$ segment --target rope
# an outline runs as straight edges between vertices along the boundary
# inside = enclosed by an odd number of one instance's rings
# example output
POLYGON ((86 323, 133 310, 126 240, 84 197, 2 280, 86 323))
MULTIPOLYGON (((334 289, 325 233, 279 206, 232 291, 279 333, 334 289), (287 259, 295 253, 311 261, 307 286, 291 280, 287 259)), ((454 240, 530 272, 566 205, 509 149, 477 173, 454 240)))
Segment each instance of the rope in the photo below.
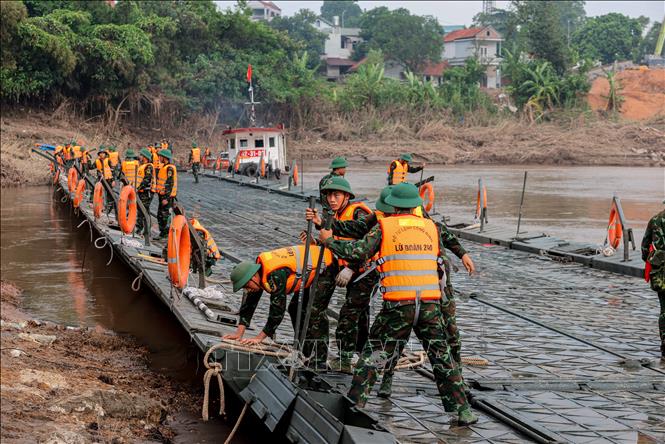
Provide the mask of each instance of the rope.
POLYGON ((490 363, 487 359, 479 357, 462 357, 461 359, 463 364, 467 365, 476 366, 486 366, 490 363))
MULTIPOLYGON (((425 351, 421 351, 411 354, 406 354, 399 359, 397 365, 395 366, 395 370, 411 369, 414 368, 419 367, 424 364, 427 356, 425 351)), ((479 357, 466 357, 466 356, 461 359, 463 365, 480 366, 486 366, 490 363, 487 359, 479 357)))
POLYGON ((90 240, 92 243, 93 239, 93 236, 92 227, 88 219, 86 218, 76 227, 79 228, 85 224, 86 223, 87 223, 89 227, 90 236, 90 240))
POLYGON ((108 245, 110 247, 111 253, 109 261, 106 263, 106 267, 110 265, 113 259, 114 252, 113 251, 113 246, 109 243, 107 238, 105 236, 101 236, 101 237, 95 240, 94 243, 95 248, 100 249, 102 249, 108 245), (98 244, 99 240, 103 239, 105 243, 100 246, 98 244))
POLYGON ((608 245, 607 246, 602 248, 601 251, 602 254, 607 257, 612 256, 616 253, 616 251, 612 246, 608 245))
POLYGON ((212 377, 215 376, 217 380, 220 392, 220 404, 219 415, 225 415, 224 387, 221 372, 223 369, 221 363, 217 362, 209 362, 208 359, 212 352, 222 347, 222 342, 210 348, 206 353, 203 360, 204 365, 207 369, 203 377, 204 387, 204 397, 202 411, 202 417, 203 421, 208 421, 209 417, 208 409, 209 405, 209 388, 212 377))
POLYGON ((131 285, 132 290, 136 292, 138 292, 141 286, 142 280, 142 278, 144 273, 145 272, 141 271, 138 276, 134 279, 131 285))
POLYGON ((242 410, 232 430, 225 441, 224 440, 224 444, 230 444, 230 443, 236 432, 242 420, 243 419, 249 405, 248 401, 244 405, 242 410))

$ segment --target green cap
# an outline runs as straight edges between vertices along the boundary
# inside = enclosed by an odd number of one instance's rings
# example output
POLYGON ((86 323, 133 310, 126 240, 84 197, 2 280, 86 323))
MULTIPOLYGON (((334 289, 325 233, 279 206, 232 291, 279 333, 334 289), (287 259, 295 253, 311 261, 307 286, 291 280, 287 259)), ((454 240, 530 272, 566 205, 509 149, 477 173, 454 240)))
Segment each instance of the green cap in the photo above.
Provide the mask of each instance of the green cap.
POLYGON ((198 146, 196 141, 193 141, 192 144, 192 148, 197 148, 198 146))
POLYGON ((348 167, 348 163, 346 159, 345 158, 340 156, 333 159, 329 167, 331 169, 344 168, 348 167))
POLYGON ((405 154, 400 155, 399 159, 408 162, 412 162, 413 160, 412 155, 408 153, 403 153, 405 154))
POLYGON ((349 183, 346 179, 341 176, 333 176, 326 180, 326 181, 321 188, 321 192, 336 190, 345 192, 350 195, 350 199, 354 199, 356 197, 352 191, 349 183))
POLYGON ((419 195, 418 188, 411 183, 403 182, 393 187, 389 196, 385 200, 386 203, 396 208, 405 209, 415 208, 422 205, 422 200, 419 195))
POLYGON ((152 160, 152 153, 146 148, 144 148, 139 151, 139 154, 149 160, 152 160))
POLYGON ((231 280, 233 285, 233 291, 236 292, 243 288, 251 279, 261 267, 259 264, 251 262, 245 261, 235 266, 230 275, 231 280))
POLYGON ((390 195, 392 190, 394 186, 391 185, 384 188, 381 192, 376 202, 375 201, 375 206, 376 210, 381 211, 384 213, 389 214, 395 213, 395 208, 385 203, 385 199, 390 195))
POLYGON ((172 154, 170 150, 166 149, 161 149, 163 150, 158 151, 158 155, 166 158, 170 160, 172 160, 172 154))
POLYGON ((137 156, 134 150, 130 149, 128 149, 125 154, 125 158, 129 158, 136 159, 137 157, 137 156))
POLYGON ((116 152, 117 150, 115 146, 111 145, 112 146, 109 146, 107 150, 111 152, 116 152))

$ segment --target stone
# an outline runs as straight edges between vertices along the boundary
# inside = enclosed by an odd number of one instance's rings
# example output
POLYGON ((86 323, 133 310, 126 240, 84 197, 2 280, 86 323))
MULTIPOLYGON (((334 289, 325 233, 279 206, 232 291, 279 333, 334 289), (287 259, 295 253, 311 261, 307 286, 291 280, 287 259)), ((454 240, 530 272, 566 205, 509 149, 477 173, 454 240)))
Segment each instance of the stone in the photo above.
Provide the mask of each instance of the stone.
POLYGON ((52 372, 30 369, 22 369, 19 374, 19 382, 26 385, 36 385, 46 391, 56 389, 68 388, 69 386, 64 376, 52 372))
POLYGON ((43 345, 50 346, 58 338, 53 335, 47 335, 27 333, 19 333, 18 338, 25 340, 29 340, 43 345))

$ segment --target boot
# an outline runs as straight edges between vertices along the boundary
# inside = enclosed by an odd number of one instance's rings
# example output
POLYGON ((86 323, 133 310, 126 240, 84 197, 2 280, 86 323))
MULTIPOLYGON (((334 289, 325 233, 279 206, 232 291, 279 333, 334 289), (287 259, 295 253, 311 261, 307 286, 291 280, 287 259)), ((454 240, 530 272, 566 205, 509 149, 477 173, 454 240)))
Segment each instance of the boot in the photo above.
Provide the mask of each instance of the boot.
POLYGON ((344 352, 340 352, 340 356, 332 359, 328 363, 329 367, 334 371, 349 374, 353 374, 353 369, 351 364, 351 360, 352 354, 344 352))
POLYGON ((380 387, 378 391, 378 396, 382 398, 390 398, 392 391, 392 383, 393 375, 388 373, 384 373, 380 387))
POLYGON ((468 426, 474 424, 478 421, 478 417, 472 412, 471 408, 467 405, 461 408, 458 412, 458 426, 468 426))

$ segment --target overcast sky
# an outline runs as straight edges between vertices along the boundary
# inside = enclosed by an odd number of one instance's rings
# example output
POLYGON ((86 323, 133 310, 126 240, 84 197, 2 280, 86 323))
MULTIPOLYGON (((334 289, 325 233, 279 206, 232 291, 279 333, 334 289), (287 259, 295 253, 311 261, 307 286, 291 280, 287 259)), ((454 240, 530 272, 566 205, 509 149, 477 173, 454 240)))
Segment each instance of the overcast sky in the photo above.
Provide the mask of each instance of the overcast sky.
MULTIPOLYGON (((457 24, 462 25, 471 25, 473 16, 482 10, 482 1, 358 1, 359 6, 363 9, 370 9, 381 6, 386 6, 391 9, 402 7, 409 9, 413 14, 422 15, 432 15, 436 17, 441 25, 457 24)), ((665 1, 586 1, 585 8, 588 16, 603 15, 612 12, 617 12, 633 17, 646 16, 652 21, 661 21, 665 13, 665 1)), ((284 1, 274 0, 275 4, 280 7, 285 15, 292 15, 300 9, 307 8, 319 14, 322 1, 284 1)), ((235 5, 235 1, 216 1, 223 8, 235 5)), ((508 1, 496 1, 497 7, 504 8, 511 2, 508 1)))

